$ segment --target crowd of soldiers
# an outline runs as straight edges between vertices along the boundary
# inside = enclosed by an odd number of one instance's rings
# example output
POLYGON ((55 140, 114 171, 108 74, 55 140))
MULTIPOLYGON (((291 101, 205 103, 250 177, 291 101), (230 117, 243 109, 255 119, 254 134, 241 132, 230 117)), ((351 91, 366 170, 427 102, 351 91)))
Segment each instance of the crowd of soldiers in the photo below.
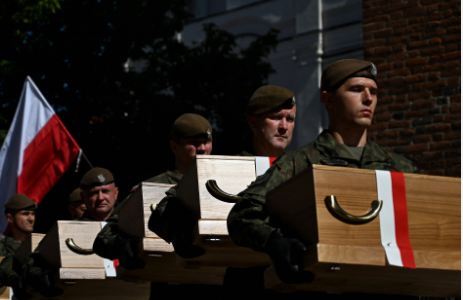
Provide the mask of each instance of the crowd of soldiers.
MULTIPOLYGON (((267 253, 271 259, 277 274, 283 282, 290 283, 310 282, 314 275, 301 268, 299 258, 308 246, 293 238, 287 237, 271 222, 266 207, 266 193, 315 164, 377 170, 387 170, 414 173, 420 173, 419 169, 410 161, 399 155, 385 151, 367 137, 367 130, 372 122, 377 100, 376 66, 371 62, 349 59, 334 62, 324 70, 321 83, 321 100, 329 113, 329 126, 315 140, 296 150, 285 152, 291 141, 296 119, 296 101, 294 93, 286 88, 268 85, 258 88, 251 98, 245 110, 248 123, 253 132, 253 148, 237 154, 243 156, 265 156, 277 158, 265 174, 260 176, 239 194, 240 198, 229 214, 227 223, 230 236, 237 245, 267 253)), ((132 193, 117 205, 118 189, 113 175, 109 170, 102 168, 93 168, 83 176, 79 188, 72 192, 69 198, 69 209, 73 219, 84 221, 108 221, 94 242, 93 251, 101 257, 119 260, 121 266, 129 270, 143 268, 145 263, 138 255, 137 246, 141 240, 120 233, 118 226, 118 213, 130 199, 137 187, 132 188, 132 193)), ((0 265, 0 284, 11 286, 17 298, 27 298, 25 290, 28 285, 35 288, 44 296, 56 296, 61 292, 54 287, 52 278, 53 270, 41 259, 37 250, 30 254, 21 266, 14 262, 14 252, 33 231, 36 204, 25 195, 15 194, 5 205, 5 213, 11 228, 9 235, 0 241, 0 256, 6 256, 0 265)), ((172 125, 170 147, 175 156, 174 168, 144 181, 177 185, 197 154, 210 155, 213 148, 212 127, 208 121, 200 115, 189 113, 179 117, 172 125)), ((177 254, 185 259, 204 255, 204 249, 192 244, 189 234, 194 226, 187 217, 188 213, 176 196, 176 186, 166 191, 166 197, 157 205, 150 218, 148 227, 165 241, 172 244, 177 254)), ((224 281, 236 292, 249 281, 258 283, 262 281, 263 268, 242 269, 228 268, 224 281)))

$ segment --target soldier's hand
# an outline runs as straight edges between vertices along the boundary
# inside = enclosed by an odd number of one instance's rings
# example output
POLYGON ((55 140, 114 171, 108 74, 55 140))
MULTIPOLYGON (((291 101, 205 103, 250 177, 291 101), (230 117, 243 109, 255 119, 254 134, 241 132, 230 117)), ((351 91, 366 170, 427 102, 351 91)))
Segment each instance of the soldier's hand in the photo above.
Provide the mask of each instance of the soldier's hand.
POLYGON ((172 238, 172 242, 175 252, 181 257, 186 259, 198 257, 204 255, 205 251, 204 249, 198 246, 192 244, 191 240, 189 239, 189 235, 188 235, 181 229, 174 233, 174 234, 172 238))
POLYGON ((119 262, 121 266, 128 270, 141 269, 145 267, 145 263, 142 259, 138 257, 138 245, 142 239, 136 238, 125 239, 119 236, 117 236, 116 244, 119 249, 118 256, 119 262))
POLYGON ((13 293, 16 298, 20 300, 26 300, 32 298, 32 295, 26 292, 26 286, 23 281, 20 275, 14 274, 16 275, 11 275, 8 279, 8 286, 10 286, 13 291, 13 293))
POLYGON ((282 235, 279 229, 278 229, 272 233, 267 242, 265 247, 265 251, 270 257, 273 263, 277 276, 285 283, 290 284, 309 283, 313 281, 314 277, 313 273, 302 270, 301 257, 306 248, 299 240, 292 238, 287 238, 282 235))
POLYGON ((41 295, 47 297, 56 297, 62 294, 63 290, 59 288, 54 286, 53 275, 54 271, 52 270, 38 270, 34 277, 34 280, 37 286, 38 286, 38 290, 41 295))

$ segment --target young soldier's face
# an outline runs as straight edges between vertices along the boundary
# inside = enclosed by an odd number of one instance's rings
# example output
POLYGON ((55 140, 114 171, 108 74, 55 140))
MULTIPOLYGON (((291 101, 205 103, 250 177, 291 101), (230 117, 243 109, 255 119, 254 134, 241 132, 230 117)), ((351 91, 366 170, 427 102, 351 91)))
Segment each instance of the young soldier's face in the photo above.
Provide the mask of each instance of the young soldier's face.
POLYGON ((113 182, 110 184, 89 188, 83 190, 81 196, 89 213, 91 217, 97 216, 109 214, 113 211, 118 194, 118 189, 113 182))
POLYGON ((368 128, 371 124, 377 101, 377 85, 374 80, 360 77, 354 77, 348 79, 333 95, 330 119, 334 118, 339 125, 345 126, 351 128, 368 128))
POLYGON ((276 157, 282 154, 291 142, 295 124, 296 112, 296 105, 291 108, 278 108, 257 116, 249 116, 248 122, 253 132, 256 142, 264 146, 264 147, 270 155, 276 157))
POLYGON ((171 148, 174 153, 176 157, 176 160, 187 166, 192 162, 196 155, 210 155, 212 148, 212 137, 208 138, 204 137, 197 137, 193 138, 180 138, 178 142, 171 141, 171 148))
POLYGON ((35 210, 17 210, 14 215, 8 214, 7 213, 7 218, 8 220, 11 224, 11 226, 15 227, 21 231, 25 233, 31 233, 33 232, 33 228, 35 221, 35 210))

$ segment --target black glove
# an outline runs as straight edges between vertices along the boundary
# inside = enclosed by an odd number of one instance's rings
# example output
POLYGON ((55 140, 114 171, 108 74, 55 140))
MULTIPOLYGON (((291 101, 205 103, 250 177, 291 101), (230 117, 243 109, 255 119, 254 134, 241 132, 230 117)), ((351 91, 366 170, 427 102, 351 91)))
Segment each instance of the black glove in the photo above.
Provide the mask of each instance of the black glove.
POLYGON ((300 259, 302 254, 306 251, 306 247, 298 240, 294 238, 285 238, 281 233, 279 229, 276 229, 269 238, 265 246, 265 251, 270 257, 274 265, 275 270, 279 278, 285 283, 290 284, 309 283, 313 281, 314 277, 313 273, 303 270, 300 259))
POLYGON ((180 202, 178 198, 170 198, 161 216, 158 211, 154 211, 151 215, 148 226, 149 229, 168 242, 172 242, 175 252, 180 256, 184 258, 192 258, 200 256, 205 253, 204 249, 192 244, 191 233, 194 226, 194 222, 191 218, 190 213, 180 202))
POLYGON ((14 296, 20 300, 24 300, 32 298, 32 295, 26 292, 26 285, 24 284, 22 279, 20 275, 14 274, 16 275, 11 275, 8 279, 8 286, 10 286, 13 291, 14 296))
POLYGON ((142 259, 138 257, 138 245, 142 239, 134 238, 124 239, 118 235, 116 238, 116 246, 119 250, 118 253, 118 257, 120 265, 126 269, 131 270, 137 269, 141 269, 145 267, 145 263, 142 259))
POLYGON ((38 290, 41 295, 47 297, 56 297, 62 294, 63 290, 59 288, 54 286, 53 275, 55 271, 51 270, 38 270, 36 274, 34 276, 34 281, 38 287, 38 290))

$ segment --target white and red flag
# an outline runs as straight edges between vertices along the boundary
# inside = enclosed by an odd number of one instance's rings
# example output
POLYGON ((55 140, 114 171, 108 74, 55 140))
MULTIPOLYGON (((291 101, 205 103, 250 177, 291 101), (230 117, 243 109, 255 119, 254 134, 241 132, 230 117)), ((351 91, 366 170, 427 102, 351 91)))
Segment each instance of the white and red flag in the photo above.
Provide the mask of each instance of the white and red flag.
POLYGON ((4 205, 11 195, 18 193, 25 194, 38 204, 64 173, 79 153, 80 148, 60 120, 30 77, 26 77, 20 99, 14 118, 0 152, 0 211, 0 232, 4 232, 8 224, 4 214, 4 205))
POLYGON ((380 212, 380 227, 382 244, 385 250, 387 259, 390 265, 411 268, 416 268, 414 257, 414 253, 410 243, 408 221, 408 213, 406 199, 406 191, 404 175, 400 172, 376 170, 376 175, 378 199, 383 200, 383 206, 380 212))

